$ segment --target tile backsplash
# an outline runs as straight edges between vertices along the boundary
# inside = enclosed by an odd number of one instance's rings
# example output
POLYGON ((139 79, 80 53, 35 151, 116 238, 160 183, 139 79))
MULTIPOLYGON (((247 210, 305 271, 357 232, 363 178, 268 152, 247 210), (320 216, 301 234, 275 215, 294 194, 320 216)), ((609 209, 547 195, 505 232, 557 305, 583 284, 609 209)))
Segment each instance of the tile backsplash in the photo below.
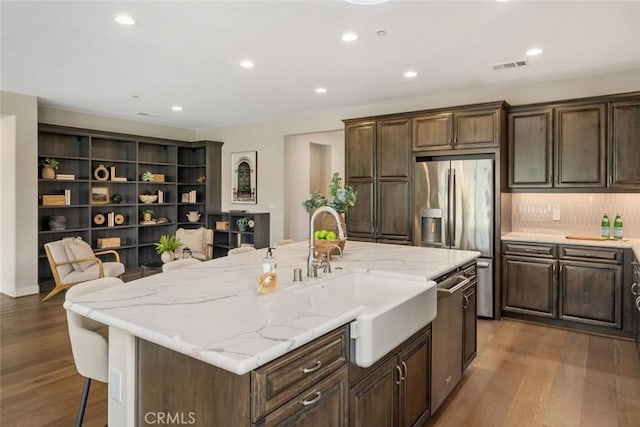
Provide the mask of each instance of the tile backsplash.
POLYGON ((623 223, 624 237, 640 238, 640 193, 617 193, 613 194, 593 193, 564 193, 560 194, 540 193, 513 193, 511 199, 511 229, 515 232, 538 233, 569 234, 600 235, 600 225, 603 214, 607 211, 612 225, 616 214, 620 213, 623 223), (560 212, 560 220, 553 220, 554 209, 560 212))

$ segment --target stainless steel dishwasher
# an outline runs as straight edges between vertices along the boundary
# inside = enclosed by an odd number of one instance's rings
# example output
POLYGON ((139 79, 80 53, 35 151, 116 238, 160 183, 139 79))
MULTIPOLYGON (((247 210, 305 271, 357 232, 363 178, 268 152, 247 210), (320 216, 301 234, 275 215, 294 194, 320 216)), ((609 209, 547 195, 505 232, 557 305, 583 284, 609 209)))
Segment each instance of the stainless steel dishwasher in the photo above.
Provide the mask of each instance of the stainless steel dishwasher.
POLYGON ((465 276, 464 270, 452 273, 448 276, 444 276, 437 280, 437 315, 432 324, 431 414, 434 414, 443 402, 460 381, 462 376, 463 338, 463 291, 470 284, 471 279, 465 276))

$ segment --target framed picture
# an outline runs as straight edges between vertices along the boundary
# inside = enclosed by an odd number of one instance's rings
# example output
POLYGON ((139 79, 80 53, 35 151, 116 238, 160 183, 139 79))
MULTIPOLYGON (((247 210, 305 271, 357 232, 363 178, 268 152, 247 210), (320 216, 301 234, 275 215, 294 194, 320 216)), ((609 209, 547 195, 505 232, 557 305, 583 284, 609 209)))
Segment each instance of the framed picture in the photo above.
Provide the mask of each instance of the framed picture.
POLYGON ((109 196, 109 188, 100 186, 92 186, 91 191, 91 204, 108 204, 110 199, 109 196))
POLYGON ((257 204, 257 151, 250 151, 246 152, 241 152, 231 153, 232 189, 232 203, 238 203, 257 204))

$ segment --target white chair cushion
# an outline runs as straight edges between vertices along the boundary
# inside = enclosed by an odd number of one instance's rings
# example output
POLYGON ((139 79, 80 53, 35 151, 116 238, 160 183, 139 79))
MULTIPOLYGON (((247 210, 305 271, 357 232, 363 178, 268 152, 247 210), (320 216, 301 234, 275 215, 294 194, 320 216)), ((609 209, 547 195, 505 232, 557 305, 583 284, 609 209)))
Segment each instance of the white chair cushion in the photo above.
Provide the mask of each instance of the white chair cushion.
MULTIPOLYGON (((65 241, 65 248, 68 260, 71 261, 75 259, 81 259, 93 257, 95 256, 91 246, 79 237, 65 241)), ((85 261, 71 264, 74 270, 77 271, 83 272, 93 265, 97 264, 97 261, 91 260, 93 261, 85 261)))
MULTIPOLYGON (((60 280, 65 284, 83 282, 100 278, 99 277, 99 265, 96 263, 83 271, 73 271, 60 280)), ((125 269, 124 264, 115 262, 103 262, 103 272, 105 278, 119 276, 124 273, 125 269)))
POLYGON ((179 255, 182 247, 187 247, 190 249, 194 257, 198 258, 197 254, 204 254, 205 250, 205 235, 206 229, 203 227, 195 229, 178 229, 176 232, 176 236, 182 244, 181 248, 177 251, 179 255))
MULTIPOLYGON (((54 262, 57 263, 68 261, 65 242, 67 240, 62 240, 60 241, 54 241, 44 245, 48 248, 54 262)), ((71 264, 64 264, 66 265, 57 266, 56 268, 59 275, 61 279, 74 270, 71 264)))

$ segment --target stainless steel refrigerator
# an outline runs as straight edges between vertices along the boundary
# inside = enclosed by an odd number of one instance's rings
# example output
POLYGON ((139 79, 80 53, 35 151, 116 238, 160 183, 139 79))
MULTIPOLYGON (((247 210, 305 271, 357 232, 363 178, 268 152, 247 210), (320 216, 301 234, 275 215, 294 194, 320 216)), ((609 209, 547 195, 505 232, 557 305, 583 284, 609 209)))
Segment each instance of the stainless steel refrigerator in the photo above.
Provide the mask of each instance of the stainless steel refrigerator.
POLYGON ((473 156, 438 156, 436 157, 417 157, 414 170, 414 244, 420 246, 436 247, 477 251, 481 253, 478 263, 478 291, 477 308, 479 316, 494 318, 493 305, 493 250, 495 193, 494 188, 494 158, 473 156))

